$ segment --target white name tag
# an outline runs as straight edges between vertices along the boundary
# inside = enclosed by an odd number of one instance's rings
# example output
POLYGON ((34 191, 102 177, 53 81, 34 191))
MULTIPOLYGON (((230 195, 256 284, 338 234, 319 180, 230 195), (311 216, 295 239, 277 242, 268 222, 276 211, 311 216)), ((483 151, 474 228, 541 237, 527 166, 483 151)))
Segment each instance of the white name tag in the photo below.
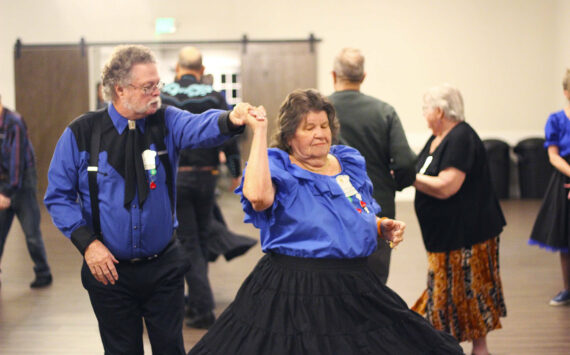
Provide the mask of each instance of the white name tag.
POLYGON ((336 180, 339 185, 343 191, 346 197, 354 196, 354 195, 358 193, 357 191, 351 183, 348 175, 337 175, 336 180))
POLYGON ((431 163, 433 159, 433 155, 432 157, 431 155, 427 157, 422 167, 418 173, 423 175, 431 163))
POLYGON ((146 150, 142 152, 142 157, 144 168, 145 170, 149 170, 156 169, 156 167, 155 158, 157 154, 156 151, 150 150, 146 150))

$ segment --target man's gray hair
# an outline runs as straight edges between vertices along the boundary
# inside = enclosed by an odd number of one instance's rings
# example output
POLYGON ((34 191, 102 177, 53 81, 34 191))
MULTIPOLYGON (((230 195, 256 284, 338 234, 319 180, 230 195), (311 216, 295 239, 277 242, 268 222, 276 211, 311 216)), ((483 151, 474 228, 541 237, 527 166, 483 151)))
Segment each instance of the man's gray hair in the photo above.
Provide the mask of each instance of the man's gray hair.
POLYGON ((336 57, 334 61, 334 65, 333 69, 339 79, 348 81, 353 82, 359 82, 363 80, 364 76, 364 63, 365 59, 360 50, 353 48, 344 48, 336 57))
POLYGON ((443 111, 445 117, 452 121, 465 121, 464 112, 464 107, 462 95, 458 89, 448 84, 442 84, 431 88, 425 93, 423 99, 424 105, 432 109, 439 108, 443 111))
POLYGON ((116 94, 114 89, 115 85, 125 86, 130 84, 131 80, 130 76, 132 67, 137 64, 141 64, 156 63, 155 56, 149 48, 141 45, 120 45, 115 47, 111 56, 103 68, 101 75, 101 80, 103 88, 103 98, 111 101, 115 99, 116 94))

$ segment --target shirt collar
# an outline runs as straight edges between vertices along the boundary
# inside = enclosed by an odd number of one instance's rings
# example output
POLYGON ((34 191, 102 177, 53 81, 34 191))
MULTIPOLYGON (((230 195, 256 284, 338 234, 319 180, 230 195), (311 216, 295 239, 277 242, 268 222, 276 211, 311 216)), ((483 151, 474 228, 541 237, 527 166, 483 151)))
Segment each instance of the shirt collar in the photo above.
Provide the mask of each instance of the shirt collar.
MULTIPOLYGON (((338 160, 341 165, 341 171, 339 174, 332 176, 315 173, 302 168, 297 165, 292 163, 290 159, 289 154, 283 151, 280 151, 283 160, 287 167, 289 173, 299 179, 311 181, 317 190, 322 194, 327 193, 334 196, 344 195, 344 192, 336 181, 336 177, 339 175, 345 174, 341 160, 337 157, 338 160)), ((331 152, 334 156, 334 152, 331 146, 331 152)))
POLYGON ((199 83, 196 77, 192 74, 185 74, 180 77, 179 82, 183 82, 187 86, 191 84, 194 84, 199 83))
MULTIPOLYGON (((128 119, 121 115, 116 109, 112 102, 108 106, 108 113, 114 125, 120 136, 126 128, 128 123, 128 119)), ((136 124, 138 129, 143 133, 145 128, 146 116, 145 118, 136 120, 136 124)))

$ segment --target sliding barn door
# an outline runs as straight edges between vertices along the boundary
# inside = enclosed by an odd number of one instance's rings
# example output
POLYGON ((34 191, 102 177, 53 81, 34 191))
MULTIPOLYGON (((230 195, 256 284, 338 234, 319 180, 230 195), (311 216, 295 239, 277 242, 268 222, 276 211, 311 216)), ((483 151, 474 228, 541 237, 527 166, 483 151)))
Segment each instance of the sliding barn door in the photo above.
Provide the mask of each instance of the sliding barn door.
POLYGON ((21 113, 28 127, 30 137, 36 153, 38 177, 38 193, 42 198, 47 186, 47 172, 56 143, 64 129, 73 119, 89 109, 88 68, 87 56, 79 45, 75 46, 34 46, 17 48, 14 61, 15 71, 16 110, 21 113))
MULTIPOLYGON (((297 88, 316 88, 317 84, 316 73, 316 45, 309 42, 291 43, 247 43, 242 58, 242 80, 241 84, 243 101, 256 105, 262 105, 266 108, 269 120, 268 135, 271 139, 276 127, 276 117, 280 106, 288 93, 297 88)), ((248 132, 242 146, 243 151, 242 155, 246 160, 249 152, 249 137, 252 133, 248 132)))

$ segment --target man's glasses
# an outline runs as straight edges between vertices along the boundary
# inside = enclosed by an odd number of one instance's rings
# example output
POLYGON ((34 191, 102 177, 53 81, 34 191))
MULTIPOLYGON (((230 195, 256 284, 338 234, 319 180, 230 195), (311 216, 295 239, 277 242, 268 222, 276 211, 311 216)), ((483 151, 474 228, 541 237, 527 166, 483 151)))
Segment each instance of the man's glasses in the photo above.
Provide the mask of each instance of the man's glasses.
POLYGON ((128 85, 136 89, 140 89, 144 95, 150 95, 154 93, 156 89, 157 90, 161 91, 165 84, 161 81, 160 80, 157 84, 153 84, 144 86, 135 86, 131 84, 128 85))

